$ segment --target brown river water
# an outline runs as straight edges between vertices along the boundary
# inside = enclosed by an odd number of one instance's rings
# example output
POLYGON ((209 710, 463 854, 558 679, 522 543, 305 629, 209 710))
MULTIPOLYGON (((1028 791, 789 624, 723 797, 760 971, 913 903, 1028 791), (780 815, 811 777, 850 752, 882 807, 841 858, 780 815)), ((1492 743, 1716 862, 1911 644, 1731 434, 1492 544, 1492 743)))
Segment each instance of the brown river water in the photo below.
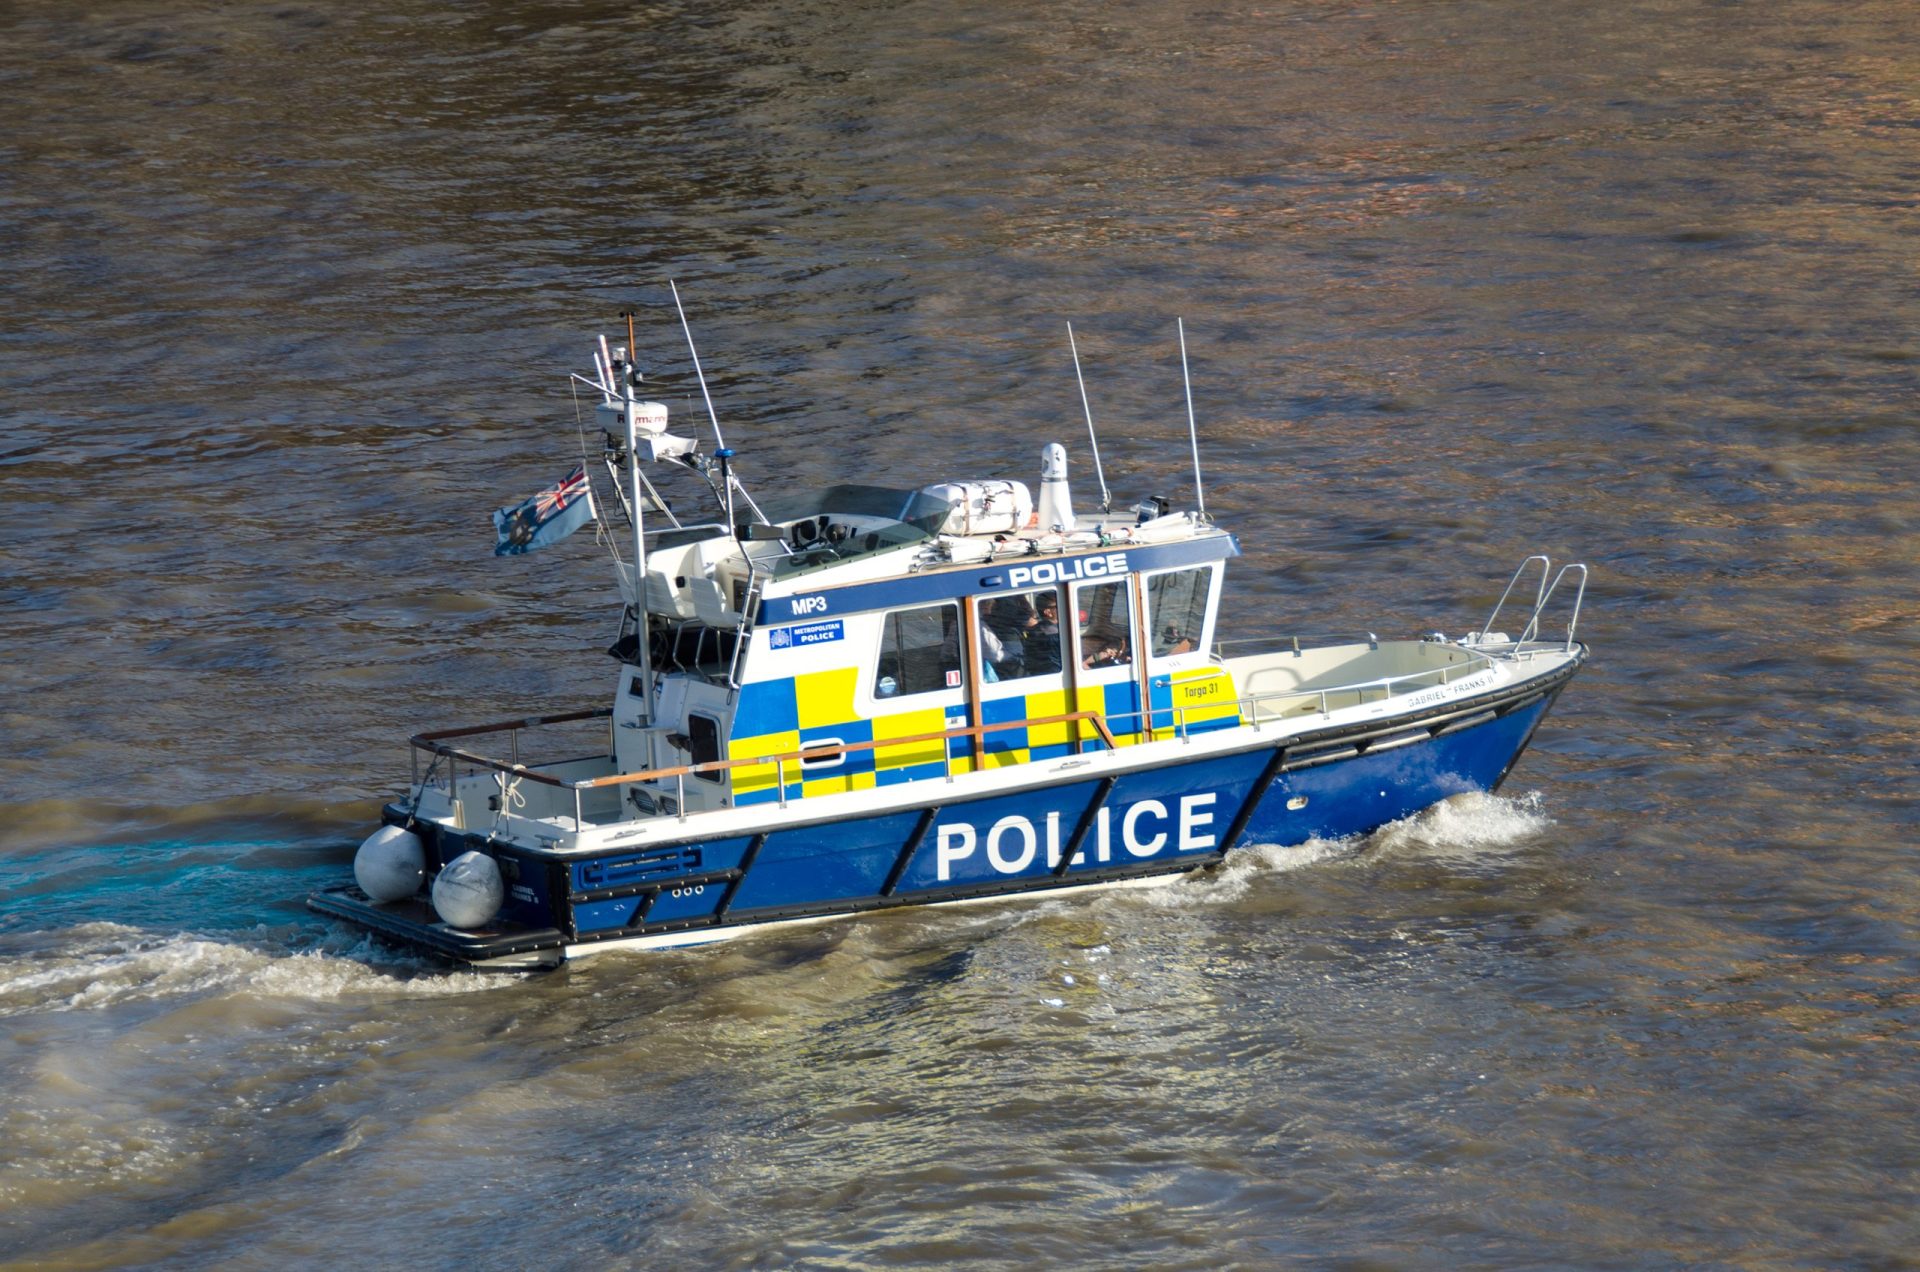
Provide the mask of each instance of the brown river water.
POLYGON ((14 0, 0 7, 0 1264, 40 1268, 1895 1268, 1920 1266, 1920 194, 1920 8, 1886 0, 948 5, 785 0, 702 7, 517 0, 474 5, 14 0), (525 979, 454 971, 407 958, 305 911, 405 780, 407 733, 605 702, 616 593, 590 535, 530 557, 494 559, 487 514, 565 473, 580 450, 564 375, 637 303, 642 357, 684 405, 692 384, 665 283, 676 278, 749 488, 1036 476, 1043 441, 1068 444, 1083 507, 1095 498, 1063 323, 1074 322, 1116 494, 1192 496, 1174 319, 1186 320, 1209 512, 1239 535, 1230 633, 1468 630, 1528 552, 1593 568, 1579 632, 1595 652, 1499 796, 1454 801, 1362 840, 1247 849, 1208 877, 1091 897, 890 913, 693 950, 609 955, 525 979))

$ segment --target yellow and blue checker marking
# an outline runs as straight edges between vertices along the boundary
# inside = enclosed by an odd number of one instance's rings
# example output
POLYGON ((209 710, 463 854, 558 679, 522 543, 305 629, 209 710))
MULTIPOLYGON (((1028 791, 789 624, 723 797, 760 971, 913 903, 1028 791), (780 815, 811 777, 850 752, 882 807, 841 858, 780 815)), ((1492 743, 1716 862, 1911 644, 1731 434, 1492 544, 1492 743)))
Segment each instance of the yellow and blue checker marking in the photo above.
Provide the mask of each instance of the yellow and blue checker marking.
MULTIPOLYGON (((741 688, 728 746, 728 758, 735 761, 794 752, 799 746, 798 706, 795 679, 748 683, 741 688)), ((740 804, 772 800, 778 797, 779 765, 742 765, 732 770, 734 802, 740 804)), ((799 795, 799 766, 796 760, 785 765, 789 797, 799 795)))
MULTIPOLYGON (((966 736, 887 745, 887 740, 943 733, 953 708, 935 706, 859 720, 853 707, 859 669, 839 668, 742 686, 727 755, 736 761, 794 753, 808 744, 830 740, 849 745, 879 741, 881 746, 846 752, 838 765, 805 769, 799 761, 743 765, 732 770, 735 805, 773 801, 781 796, 778 786, 783 766, 787 800, 968 773, 973 770, 972 743, 966 736)), ((1120 746, 1147 740, 1138 684, 1129 680, 1078 689, 1070 708, 1068 691, 1061 688, 989 699, 981 705, 987 725, 1064 715, 1071 710, 1100 711, 1120 746)), ((1153 727, 1163 735, 1174 727, 1181 707, 1190 733, 1237 726, 1241 721, 1230 675, 1218 667, 1204 667, 1152 678, 1153 727)), ((983 736, 983 769, 991 770, 1071 755, 1076 730, 1082 750, 1105 749, 1091 723, 1077 722, 992 730, 983 736)))
MULTIPOLYGON (((792 753, 811 743, 830 740, 850 745, 940 733, 947 729, 947 711, 940 707, 898 712, 868 720, 858 719, 853 701, 859 669, 839 668, 777 680, 750 683, 742 687, 727 755, 736 761, 792 753)), ((772 801, 781 796, 778 786, 784 768, 786 799, 841 793, 934 776, 945 777, 954 761, 970 765, 970 748, 963 737, 944 746, 936 740, 847 751, 839 765, 806 769, 796 760, 733 769, 735 805, 772 801)))
POLYGON ((1183 724, 1189 734, 1240 726, 1242 719, 1231 673, 1221 667, 1204 666, 1152 677, 1150 685, 1153 716, 1152 727, 1156 736, 1174 731, 1183 724))

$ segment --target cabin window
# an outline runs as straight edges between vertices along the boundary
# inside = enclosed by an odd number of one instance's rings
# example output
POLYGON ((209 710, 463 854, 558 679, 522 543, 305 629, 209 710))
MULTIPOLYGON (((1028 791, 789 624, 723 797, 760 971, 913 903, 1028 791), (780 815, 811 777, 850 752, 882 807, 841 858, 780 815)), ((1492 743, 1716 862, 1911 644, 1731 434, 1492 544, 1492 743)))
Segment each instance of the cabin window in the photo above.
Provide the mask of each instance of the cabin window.
POLYGON ((1130 635, 1130 588, 1126 582, 1112 582, 1083 588, 1077 593, 1080 607, 1079 647, 1081 667, 1093 669, 1125 665, 1132 662, 1130 635))
POLYGON ((1062 637, 1058 616, 1058 589, 1049 588, 982 599, 978 608, 980 624, 978 631, 985 680, 1002 682, 1043 675, 1058 675, 1062 666, 1062 637))
POLYGON ((1159 574, 1147 579, 1148 610, 1152 633, 1152 652, 1155 657, 1185 653, 1201 648, 1213 574, 1212 568, 1203 567, 1159 574))
MULTIPOLYGON (((714 762, 720 760, 719 723, 714 718, 693 712, 688 718, 689 752, 692 764, 696 765, 714 762)), ((726 775, 725 770, 711 770, 698 773, 700 779, 716 783, 724 782, 726 775)))
POLYGON ((889 698, 956 689, 962 685, 958 605, 947 604, 892 611, 884 616, 880 652, 872 687, 875 698, 889 698))

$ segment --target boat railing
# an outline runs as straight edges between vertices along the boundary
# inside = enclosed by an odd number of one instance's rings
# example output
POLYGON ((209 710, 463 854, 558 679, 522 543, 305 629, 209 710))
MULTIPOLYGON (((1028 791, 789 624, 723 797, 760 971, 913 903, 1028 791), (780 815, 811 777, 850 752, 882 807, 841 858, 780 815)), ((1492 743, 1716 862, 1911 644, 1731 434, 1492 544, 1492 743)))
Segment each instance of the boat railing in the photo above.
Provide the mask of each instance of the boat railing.
MULTIPOLYGON (((613 750, 610 707, 422 733, 411 738, 412 788, 417 795, 443 771, 448 802, 458 804, 458 765, 499 773, 503 796, 512 784, 524 780, 570 793, 575 834, 586 825, 584 798, 596 790, 672 780, 675 788, 671 813, 684 820, 688 813, 686 777, 773 765, 779 806, 786 807, 789 766, 821 763, 862 751, 950 742, 961 739, 984 740, 988 734, 1056 725, 1088 725, 1108 749, 1118 749, 1116 735, 1152 741, 1175 738, 1186 742, 1229 715, 1220 702, 1192 706, 1167 706, 1113 714, 1087 711, 969 726, 876 741, 823 743, 773 755, 717 760, 598 777, 569 779, 549 771, 589 761, 603 761, 613 750), (524 731, 592 720, 607 721, 608 736, 604 753, 527 765, 520 760, 519 734, 524 731), (454 745, 455 741, 505 733, 509 757, 503 760, 454 745), (430 757, 423 775, 421 756, 430 757)), ((1424 690, 1444 688, 1493 666, 1494 658, 1507 656, 1497 648, 1492 652, 1468 648, 1466 660, 1414 672, 1319 687, 1299 687, 1240 696, 1231 703, 1238 721, 1258 732, 1277 721, 1309 715, 1330 716, 1334 711, 1406 697, 1424 690)))
POLYGON ((1522 656, 1529 645, 1537 643, 1558 643, 1563 652, 1571 653, 1588 577, 1588 566, 1578 563, 1568 564, 1555 573, 1546 555, 1533 555, 1524 559, 1513 575, 1481 629, 1471 640, 1474 646, 1497 656, 1522 656), (1502 651, 1500 641, 1492 640, 1500 614, 1524 579, 1531 575, 1536 564, 1538 569, 1533 601, 1518 637, 1508 642, 1502 651), (1562 640, 1558 642, 1541 642, 1540 633, 1542 619, 1559 588, 1570 577, 1577 579, 1577 585, 1562 640))
MULTIPOLYGON (((1404 697, 1427 689, 1442 688, 1493 667, 1493 656, 1470 650, 1466 661, 1410 673, 1326 686, 1275 690, 1241 696, 1232 702, 1240 720, 1257 732, 1275 720, 1306 715, 1330 716, 1333 711, 1404 697)), ((1147 733, 1151 741, 1168 735, 1189 742, 1195 731, 1189 723, 1190 713, 1204 712, 1208 721, 1223 717, 1219 704, 1208 703, 1200 706, 1151 708, 1106 716, 1110 729, 1119 734, 1147 733)))
POLYGON ((741 688, 740 665, 748 645, 751 628, 767 580, 760 570, 760 563, 749 556, 749 571, 745 598, 741 607, 741 616, 735 630, 735 642, 725 682, 735 690, 741 688))
POLYGON ((697 619, 671 623, 654 629, 653 659, 656 669, 690 676, 709 684, 732 686, 733 669, 737 664, 741 639, 737 627, 715 627, 697 619))
POLYGON ((1333 645, 1363 642, 1371 649, 1378 649, 1378 636, 1372 631, 1255 637, 1216 641, 1212 648, 1215 659, 1225 658, 1229 650, 1249 651, 1257 648, 1262 651, 1289 650, 1298 658, 1308 650, 1328 647, 1333 645))
MULTIPOLYGON (((412 783, 417 787, 424 778, 418 767, 421 751, 438 756, 450 753, 454 749, 438 745, 450 739, 506 733, 510 758, 503 764, 506 771, 517 771, 528 768, 520 763, 518 739, 520 731, 594 719, 608 720, 608 750, 612 749, 611 708, 591 708, 572 712, 420 733, 410 738, 410 754, 413 762, 412 783)), ((502 762, 488 761, 491 766, 500 767, 502 762)))
POLYGON ((610 708, 589 710, 418 734, 410 738, 415 799, 446 761, 446 794, 450 803, 459 803, 457 766, 488 770, 501 776, 503 792, 520 780, 571 792, 575 834, 586 825, 583 797, 596 790, 671 779, 675 784, 674 814, 684 821, 688 813, 685 778, 740 768, 774 766, 779 807, 787 806, 788 765, 830 760, 850 753, 939 742, 944 745, 958 739, 979 739, 998 731, 1067 724, 1088 724, 1108 750, 1118 748, 1104 713, 1085 710, 1051 716, 969 726, 875 741, 823 743, 773 755, 717 760, 590 778, 568 780, 540 770, 581 762, 577 759, 528 765, 518 761, 518 733, 527 729, 612 716, 610 708), (505 761, 452 745, 449 740, 507 733, 512 758, 505 761), (432 757, 423 776, 419 767, 422 752, 432 757))

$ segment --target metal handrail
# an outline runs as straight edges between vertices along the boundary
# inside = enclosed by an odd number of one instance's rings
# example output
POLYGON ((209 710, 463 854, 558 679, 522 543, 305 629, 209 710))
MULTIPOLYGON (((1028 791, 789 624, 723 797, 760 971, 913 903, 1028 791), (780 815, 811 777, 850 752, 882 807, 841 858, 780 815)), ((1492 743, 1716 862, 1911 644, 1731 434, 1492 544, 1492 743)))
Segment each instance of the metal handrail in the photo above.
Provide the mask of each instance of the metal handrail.
MULTIPOLYGON (((853 752, 981 736, 994 731, 1067 723, 1090 723, 1108 750, 1119 748, 1102 712, 1088 711, 980 725, 874 741, 821 744, 772 755, 720 760, 570 781, 550 776, 522 764, 502 761, 439 742, 441 738, 514 730, 533 724, 568 722, 609 714, 604 709, 416 735, 410 739, 410 747, 441 757, 574 793, 575 833, 583 822, 581 794, 594 789, 675 778, 678 816, 685 819, 685 777, 757 765, 774 764, 781 806, 786 804, 785 764, 794 761, 818 760, 853 752)), ((450 762, 448 795, 455 798, 453 766, 450 762)))
MULTIPOLYGON (((1563 647, 1564 652, 1571 652, 1574 644, 1574 637, 1588 579, 1588 567, 1582 563, 1571 563, 1560 570, 1542 598, 1541 609, 1549 602, 1563 579, 1574 571, 1579 571, 1579 582, 1572 610, 1566 628, 1563 647)), ((1535 614, 1535 627, 1537 627, 1539 614, 1535 614)))
POLYGON ((1226 649, 1253 646, 1272 647, 1276 646, 1289 647, 1297 657, 1303 653, 1302 642, 1352 642, 1356 636, 1364 640, 1370 648, 1378 648, 1379 637, 1372 631, 1350 632, 1264 637, 1239 638, 1214 642, 1212 650, 1214 657, 1221 657, 1226 649))
POLYGON ((759 562, 748 556, 748 577, 746 593, 743 598, 741 616, 735 629, 736 645, 727 671, 726 683, 736 691, 742 687, 739 677, 740 663, 749 643, 759 602, 766 580, 759 572, 759 562))
POLYGON ((1540 566, 1540 576, 1532 613, 1536 620, 1546 591, 1547 581, 1551 566, 1548 556, 1535 554, 1524 559, 1510 580, 1477 636, 1476 643, 1484 642, 1492 630, 1502 609, 1513 591, 1533 563, 1538 562, 1540 566))
MULTIPOLYGON (((1181 716, 1193 708, 1167 706, 1111 715, 1089 711, 955 728, 938 732, 872 741, 805 746, 791 752, 663 768, 573 782, 549 776, 515 761, 504 761, 440 743, 446 739, 505 732, 511 736, 521 729, 611 716, 609 707, 421 733, 410 737, 411 748, 523 777, 552 787, 584 789, 782 761, 819 760, 851 752, 984 735, 992 732, 1061 723, 1084 722, 1093 724, 1106 746, 1115 748, 1111 722, 1138 719, 1144 728, 1150 717, 1171 713, 1181 716)), ((1401 675, 1321 687, 1271 691, 1238 697, 1234 702, 1244 716, 1252 713, 1244 709, 1271 700, 1317 697, 1324 704, 1333 695, 1367 691, 1379 689, 1391 700, 1397 687, 1411 682, 1436 680, 1442 686, 1459 674, 1470 674, 1477 664, 1492 665, 1492 657, 1478 651, 1467 651, 1469 661, 1401 675)))
MULTIPOLYGON (((454 763, 464 763, 574 793, 575 831, 584 823, 581 795, 595 789, 674 779, 677 815, 686 818, 685 777, 755 766, 774 765, 780 806, 786 806, 786 764, 837 758, 855 752, 982 737, 993 732, 1067 723, 1090 723, 1108 750, 1118 750, 1114 727, 1119 721, 1136 720, 1137 727, 1122 731, 1158 742, 1163 728, 1171 728, 1175 739, 1191 741, 1189 714, 1196 707, 1149 707, 1114 715, 1088 711, 953 728, 941 731, 870 741, 815 744, 776 754, 719 760, 575 780, 554 777, 517 761, 517 733, 520 729, 611 717, 609 707, 421 733, 410 738, 411 753, 422 750, 436 757, 428 768, 429 779, 441 756, 449 760, 447 795, 456 797, 454 763), (507 732, 516 758, 505 762, 448 744, 445 740, 507 732), (1172 726, 1158 725, 1158 718, 1172 715, 1172 726)), ((1495 665, 1493 655, 1467 648, 1467 660, 1421 671, 1331 686, 1270 691, 1240 696, 1232 704, 1241 721, 1257 731, 1262 723, 1259 709, 1265 704, 1300 699, 1316 701, 1322 718, 1331 715, 1334 696, 1356 693, 1359 706, 1377 689, 1389 702, 1401 688, 1429 682, 1444 687, 1454 679, 1495 665)), ((1568 630, 1568 652, 1585 585, 1586 566, 1575 564, 1564 567, 1541 592, 1540 605, 1549 600, 1565 576, 1579 571, 1580 584, 1568 630)), ((1282 638, 1284 643, 1313 637, 1282 638)), ((1226 644, 1269 643, 1242 640, 1226 644)), ((1223 704, 1209 704, 1203 709, 1212 710, 1223 704)))
MULTIPOLYGON (((1321 715, 1330 715, 1329 699, 1338 694, 1355 693, 1359 695, 1356 705, 1363 704, 1370 690, 1383 690, 1383 700, 1392 701, 1396 688, 1415 681, 1437 681, 1438 686, 1445 687, 1458 674, 1474 674, 1475 662, 1470 660, 1467 664, 1445 666, 1424 671, 1327 687, 1270 691, 1237 699, 1235 705, 1246 704, 1249 708, 1268 701, 1318 697, 1321 715)), ((1490 668, 1493 664, 1491 657, 1475 653, 1472 657, 1490 668)), ((1242 715, 1255 714, 1249 710, 1242 715)))
POLYGON ((1060 715, 970 726, 930 733, 862 742, 838 742, 804 746, 794 751, 773 755, 720 760, 585 780, 568 784, 582 790, 667 777, 722 771, 737 767, 806 760, 818 761, 853 752, 980 736, 994 731, 1073 722, 1091 723, 1109 749, 1117 746, 1102 712, 1078 711, 1060 715))
MULTIPOLYGON (((1493 657, 1477 651, 1467 651, 1469 661, 1401 675, 1323 687, 1270 691, 1238 697, 1232 702, 1241 717, 1257 730, 1261 724, 1255 708, 1264 703, 1296 699, 1317 699, 1322 717, 1331 714, 1330 698, 1347 693, 1359 693, 1358 705, 1365 703, 1369 690, 1384 690, 1383 699, 1390 701, 1400 686, 1413 687, 1409 682, 1432 681, 1443 687, 1459 676, 1494 666, 1493 657)), ((1151 723, 1151 718, 1171 713, 1175 716, 1174 736, 1187 741, 1185 717, 1192 707, 1162 707, 1108 716, 1109 722, 1139 719, 1143 728, 1127 732, 1147 732, 1154 741, 1163 727, 1151 723)))
POLYGON ((411 736, 410 741, 414 746, 449 738, 501 732, 590 719, 609 717, 612 713, 612 708, 594 708, 552 715, 530 717, 481 725, 425 732, 411 736))
POLYGON ((1534 563, 1539 562, 1540 573, 1531 610, 1518 638, 1512 642, 1515 649, 1537 640, 1544 611, 1563 580, 1578 571, 1579 585, 1563 641, 1563 651, 1571 652, 1588 576, 1588 567, 1580 563, 1570 563, 1554 573, 1547 555, 1532 555, 1522 561, 1474 640, 1476 645, 1485 644, 1511 594, 1534 563))

